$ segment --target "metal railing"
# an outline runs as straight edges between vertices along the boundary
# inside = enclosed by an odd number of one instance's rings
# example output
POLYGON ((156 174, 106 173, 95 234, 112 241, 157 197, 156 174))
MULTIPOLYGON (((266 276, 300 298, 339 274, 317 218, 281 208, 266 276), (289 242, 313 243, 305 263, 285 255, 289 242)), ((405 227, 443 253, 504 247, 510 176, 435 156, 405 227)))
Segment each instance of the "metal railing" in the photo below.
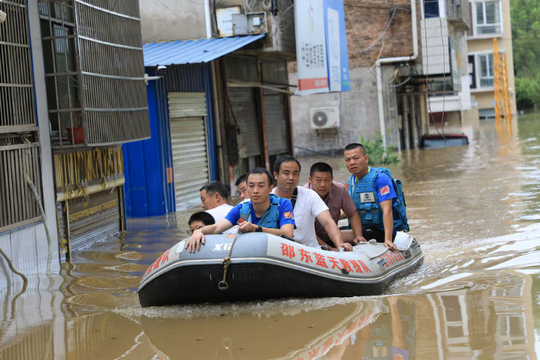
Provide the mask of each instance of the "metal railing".
POLYGON ((15 229, 41 220, 41 215, 34 196, 26 181, 26 174, 28 176, 39 192, 41 192, 41 179, 39 161, 39 148, 38 144, 19 144, 21 145, 0 146, 0 233, 15 229))
POLYGON ((4 2, 0 2, 0 9, 7 14, 7 20, 0 25, 0 233, 13 230, 41 220, 41 216, 34 196, 26 180, 26 175, 41 194, 41 178, 39 156, 39 144, 37 140, 37 127, 31 57, 28 17, 28 13, 25 0, 11 0, 4 2))
POLYGON ((471 22, 470 5, 468 0, 446 0, 446 7, 447 17, 449 21, 455 21, 462 22, 466 28, 471 28, 471 22))
POLYGON ((54 92, 56 96, 53 102, 49 103, 53 144, 57 146, 72 146, 79 141, 88 146, 104 146, 149 138, 150 134, 144 68, 138 0, 109 1, 105 0, 58 0, 55 4, 49 0, 40 0, 41 19, 48 20, 48 26, 42 26, 43 39, 46 47, 51 47, 50 55, 46 62, 49 92, 54 92), (82 128, 83 133, 82 139, 76 140, 73 128, 82 128))
POLYGON ((8 14, 8 20, 0 25, 0 134, 5 133, 36 130, 36 117, 34 103, 34 97, 32 77, 32 69, 28 28, 26 2, 22 0, 13 0, 9 2, 0 2, 0 9, 8 14))

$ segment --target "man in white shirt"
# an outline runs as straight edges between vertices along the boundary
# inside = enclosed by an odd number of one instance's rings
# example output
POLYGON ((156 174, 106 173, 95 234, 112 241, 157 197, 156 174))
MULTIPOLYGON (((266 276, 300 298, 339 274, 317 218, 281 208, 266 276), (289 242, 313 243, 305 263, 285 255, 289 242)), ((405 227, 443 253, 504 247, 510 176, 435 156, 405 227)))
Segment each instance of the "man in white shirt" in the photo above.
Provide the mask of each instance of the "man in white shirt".
POLYGON ((316 235, 315 228, 315 220, 317 219, 324 228, 337 249, 341 247, 348 251, 352 251, 352 245, 343 241, 338 227, 332 218, 328 208, 324 202, 315 191, 298 186, 301 167, 297 159, 289 155, 285 155, 277 159, 274 165, 274 176, 277 182, 277 187, 274 188, 273 193, 282 198, 290 199, 293 204, 293 211, 297 228, 294 231, 294 240, 308 246, 315 247, 319 246, 316 235))
MULTIPOLYGON (((201 207, 214 218, 216 223, 225 218, 225 217, 234 206, 227 204, 228 194, 227 187, 222 183, 218 181, 213 181, 207 183, 200 188, 201 207)), ((237 226, 225 231, 224 234, 232 234, 236 233, 237 226)))

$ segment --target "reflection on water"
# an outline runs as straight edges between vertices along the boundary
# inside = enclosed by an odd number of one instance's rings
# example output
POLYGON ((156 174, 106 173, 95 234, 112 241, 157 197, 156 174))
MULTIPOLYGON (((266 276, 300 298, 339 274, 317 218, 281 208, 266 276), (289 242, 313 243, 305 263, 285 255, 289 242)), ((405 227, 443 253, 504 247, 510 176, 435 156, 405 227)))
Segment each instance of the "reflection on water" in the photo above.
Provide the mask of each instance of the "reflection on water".
MULTIPOLYGON (((384 297, 308 299, 154 308, 140 308, 136 292, 140 277, 147 267, 167 249, 185 237, 189 212, 171 214, 166 217, 130 220, 130 230, 118 238, 112 238, 74 256, 72 263, 64 265, 61 277, 31 276, 28 290, 18 297, 21 288, 10 288, 0 293, 0 359, 304 359, 536 359, 535 336, 540 330, 540 226, 540 124, 533 117, 520 120, 516 136, 499 141, 494 124, 487 123, 470 133, 470 147, 405 152, 402 163, 390 166, 393 174, 404 181, 412 232, 422 244, 426 258, 423 266, 412 275, 393 284, 384 297)), ((340 158, 302 158, 304 181, 311 162, 327 161, 334 167, 336 180, 344 181, 348 174, 340 158)))

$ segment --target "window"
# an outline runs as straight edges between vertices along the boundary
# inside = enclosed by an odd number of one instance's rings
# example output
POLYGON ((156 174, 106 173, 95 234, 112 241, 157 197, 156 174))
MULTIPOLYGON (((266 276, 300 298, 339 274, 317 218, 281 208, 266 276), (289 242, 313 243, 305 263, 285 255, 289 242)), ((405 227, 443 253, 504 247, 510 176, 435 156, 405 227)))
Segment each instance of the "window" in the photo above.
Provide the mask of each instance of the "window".
POLYGON ((476 69, 475 60, 475 56, 473 55, 469 55, 468 58, 468 67, 469 83, 471 88, 474 89, 477 87, 476 74, 477 76, 476 69))
POLYGON ((436 18, 440 16, 439 9, 439 0, 424 0, 424 18, 436 18))
POLYGON ((480 71, 479 74, 479 79, 480 87, 494 87, 494 73, 493 58, 493 54, 478 55, 480 71))
POLYGON ((484 2, 475 2, 475 9, 476 14, 475 18, 476 20, 475 29, 475 35, 483 35, 498 34, 502 33, 501 5, 501 1, 486 1, 484 2))

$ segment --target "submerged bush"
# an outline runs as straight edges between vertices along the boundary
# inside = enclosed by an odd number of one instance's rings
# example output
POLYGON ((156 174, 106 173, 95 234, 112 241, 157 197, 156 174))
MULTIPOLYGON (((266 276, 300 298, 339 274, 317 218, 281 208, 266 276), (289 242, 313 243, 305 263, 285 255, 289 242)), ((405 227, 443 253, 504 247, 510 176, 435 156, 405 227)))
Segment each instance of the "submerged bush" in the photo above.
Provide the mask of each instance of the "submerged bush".
POLYGON ((397 151, 397 147, 395 146, 385 147, 383 143, 382 138, 380 134, 374 135, 372 140, 367 140, 362 136, 360 136, 360 140, 366 151, 366 154, 369 155, 369 161, 371 165, 380 164, 382 165, 396 163, 400 161, 400 157, 397 151))

